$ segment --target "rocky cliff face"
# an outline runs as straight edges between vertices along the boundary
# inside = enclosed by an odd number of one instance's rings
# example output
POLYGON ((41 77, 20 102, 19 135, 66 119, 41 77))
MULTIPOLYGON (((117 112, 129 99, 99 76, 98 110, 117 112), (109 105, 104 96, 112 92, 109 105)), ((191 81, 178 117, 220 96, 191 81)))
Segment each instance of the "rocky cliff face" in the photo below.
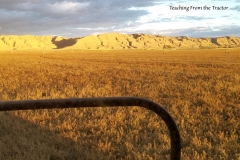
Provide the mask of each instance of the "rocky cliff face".
POLYGON ((27 49, 47 49, 54 48, 55 46, 52 42, 51 44, 52 38, 51 36, 0 36, 0 50, 11 50, 18 49, 16 50, 27 49))
POLYGON ((76 50, 95 49, 105 50, 112 49, 164 49, 192 49, 215 48, 240 47, 240 37, 235 37, 231 36, 215 38, 193 38, 184 36, 176 37, 172 37, 158 36, 142 34, 128 34, 110 33, 108 34, 93 35, 80 38, 69 38, 45 36, 0 36, 0 50, 17 50, 40 49, 72 49, 76 50))

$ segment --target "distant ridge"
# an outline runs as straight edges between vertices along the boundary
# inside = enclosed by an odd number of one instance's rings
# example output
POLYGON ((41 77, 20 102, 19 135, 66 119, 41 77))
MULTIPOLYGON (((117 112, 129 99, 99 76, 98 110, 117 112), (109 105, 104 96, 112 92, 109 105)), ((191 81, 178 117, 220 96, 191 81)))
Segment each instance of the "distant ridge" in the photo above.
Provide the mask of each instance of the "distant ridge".
POLYGON ((171 37, 155 35, 139 34, 122 34, 114 32, 113 33, 94 35, 78 38, 66 38, 59 36, 35 36, 31 35, 19 36, 12 35, 8 36, 0 36, 0 50, 23 50, 42 49, 46 50, 50 49, 89 50, 108 50, 131 49, 143 49, 150 50, 173 49, 199 49, 222 48, 231 48, 240 47, 240 37, 228 36, 224 37, 212 38, 194 38, 185 36, 171 37))

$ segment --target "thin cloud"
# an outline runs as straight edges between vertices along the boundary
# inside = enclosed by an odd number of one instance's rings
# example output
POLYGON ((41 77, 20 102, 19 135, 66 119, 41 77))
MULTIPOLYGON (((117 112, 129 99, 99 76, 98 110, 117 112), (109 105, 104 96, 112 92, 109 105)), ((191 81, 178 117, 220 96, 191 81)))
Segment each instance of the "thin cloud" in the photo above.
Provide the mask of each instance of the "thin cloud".
MULTIPOLYGON (((240 12, 240 5, 230 8, 230 10, 235 10, 239 12, 240 12)), ((240 1, 239 0, 239 2, 240 2, 240 1)))
POLYGON ((209 17, 199 16, 187 16, 183 17, 185 16, 179 16, 181 17, 177 17, 177 19, 188 21, 192 20, 197 21, 209 19, 215 19, 213 17, 209 17))

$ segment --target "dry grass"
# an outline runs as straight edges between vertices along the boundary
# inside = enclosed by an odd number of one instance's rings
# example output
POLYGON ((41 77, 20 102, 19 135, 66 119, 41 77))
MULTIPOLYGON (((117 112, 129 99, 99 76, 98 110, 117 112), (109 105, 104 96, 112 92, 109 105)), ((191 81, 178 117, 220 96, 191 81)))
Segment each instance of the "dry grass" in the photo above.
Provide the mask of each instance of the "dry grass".
MULTIPOLYGON (((15 51, 11 53, 5 52, 0 52, 0 100, 14 100, 83 97, 132 96, 145 97, 163 105, 173 116, 179 127, 182 139, 182 159, 186 160, 191 159, 240 159, 240 71, 240 50, 233 50, 227 55, 224 50, 212 50, 186 51, 168 51, 167 55, 159 51, 53 51, 46 51, 43 58, 41 52, 23 52, 15 51)), ((99 108, 63 109, 4 112, 0 113, 0 159, 102 159, 169 159, 170 140, 168 131, 163 121, 152 112, 142 108, 136 107, 128 108, 118 107, 116 108, 99 108)))

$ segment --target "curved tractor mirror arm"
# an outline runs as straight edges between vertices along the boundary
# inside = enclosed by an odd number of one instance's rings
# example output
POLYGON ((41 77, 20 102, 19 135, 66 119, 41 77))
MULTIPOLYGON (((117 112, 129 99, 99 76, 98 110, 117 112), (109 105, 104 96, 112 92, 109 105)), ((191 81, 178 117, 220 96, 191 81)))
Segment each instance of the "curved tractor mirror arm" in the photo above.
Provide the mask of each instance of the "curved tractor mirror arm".
POLYGON ((95 107, 105 107, 128 106, 140 106, 148 109, 154 112, 161 117, 166 124, 170 132, 171 148, 171 152, 170 156, 171 160, 179 160, 181 156, 181 144, 179 131, 175 122, 171 115, 161 106, 154 102, 147 99, 135 97, 104 97, 100 98, 77 98, 57 99, 35 100, 10 101, 0 101, 0 111, 26 110, 42 109, 65 108, 72 108, 95 107))

